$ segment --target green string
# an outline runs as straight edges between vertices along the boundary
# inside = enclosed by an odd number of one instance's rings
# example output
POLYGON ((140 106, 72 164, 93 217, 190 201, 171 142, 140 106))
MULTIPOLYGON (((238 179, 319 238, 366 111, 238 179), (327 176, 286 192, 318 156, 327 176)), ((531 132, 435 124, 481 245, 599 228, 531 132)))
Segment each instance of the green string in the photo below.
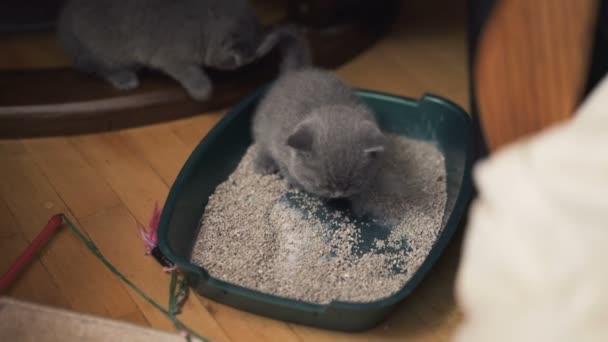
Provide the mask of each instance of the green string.
POLYGON ((190 335, 204 342, 210 342, 209 340, 202 337, 179 320, 177 319, 176 315, 179 314, 181 306, 187 298, 188 288, 185 278, 179 275, 177 270, 172 271, 169 293, 169 309, 166 309, 146 294, 125 276, 112 264, 105 258, 94 242, 83 234, 69 219, 65 214, 61 213, 60 215, 70 228, 85 244, 90 251, 114 274, 135 291, 150 304, 169 318, 173 323, 176 329, 187 332, 186 341, 191 341, 190 335))

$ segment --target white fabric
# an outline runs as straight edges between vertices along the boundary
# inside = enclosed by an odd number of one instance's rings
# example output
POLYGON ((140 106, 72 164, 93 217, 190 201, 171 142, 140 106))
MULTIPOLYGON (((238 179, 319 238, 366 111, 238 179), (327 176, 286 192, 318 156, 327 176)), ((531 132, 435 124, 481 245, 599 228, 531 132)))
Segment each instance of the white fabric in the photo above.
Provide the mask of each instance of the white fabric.
POLYGON ((471 207, 456 287, 457 299, 465 314, 465 320, 454 339, 455 342, 549 342, 608 342, 608 79, 604 79, 580 108, 573 119, 544 131, 528 139, 509 145, 475 167, 473 177, 481 194, 471 207))

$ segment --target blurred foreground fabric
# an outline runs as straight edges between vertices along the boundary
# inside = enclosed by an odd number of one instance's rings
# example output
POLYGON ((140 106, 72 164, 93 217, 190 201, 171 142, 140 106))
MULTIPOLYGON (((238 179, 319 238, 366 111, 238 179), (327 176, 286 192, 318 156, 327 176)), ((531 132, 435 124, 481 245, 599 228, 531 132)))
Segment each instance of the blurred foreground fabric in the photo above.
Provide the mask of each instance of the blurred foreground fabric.
POLYGON ((186 340, 181 336, 128 323, 46 306, 21 301, 9 298, 3 297, 0 300, 0 341, 39 342, 73 342, 77 341, 108 342, 120 341, 139 342, 180 342, 186 340))
POLYGON ((500 342, 504 341, 537 342, 608 341, 608 268, 606 264, 608 257, 608 79, 604 78, 582 104, 573 118, 527 139, 511 144, 476 165, 473 177, 480 194, 471 207, 456 286, 457 299, 466 316, 454 342, 500 342))

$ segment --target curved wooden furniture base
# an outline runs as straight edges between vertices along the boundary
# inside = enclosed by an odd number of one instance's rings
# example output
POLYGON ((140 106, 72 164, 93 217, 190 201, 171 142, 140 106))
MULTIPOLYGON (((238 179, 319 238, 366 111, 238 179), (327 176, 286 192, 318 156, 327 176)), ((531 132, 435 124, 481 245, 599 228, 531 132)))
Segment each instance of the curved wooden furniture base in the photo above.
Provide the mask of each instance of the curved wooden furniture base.
POLYGON ((119 91, 104 81, 97 78, 89 77, 69 68, 26 71, 5 71, 0 73, 0 138, 18 138, 39 136, 64 135, 99 132, 131 127, 180 118, 223 108, 230 105, 246 94, 265 82, 270 81, 273 71, 265 62, 251 66, 237 73, 229 74, 210 73, 215 85, 213 98, 205 102, 197 102, 191 99, 178 83, 161 74, 150 74, 142 75, 140 88, 133 91, 119 91))
MULTIPOLYGON (((0 138, 16 138, 57 135, 66 135, 106 131, 165 121, 228 107, 258 87, 272 80, 278 73, 279 54, 275 51, 258 62, 236 72, 209 72, 215 86, 212 98, 205 102, 194 102, 176 82, 162 75, 151 73, 142 75, 140 88, 126 92, 116 90, 102 80, 87 76, 69 68, 44 70, 0 71, 0 138)), ((355 26, 340 32, 326 32, 310 31, 308 35, 315 64, 323 67, 334 68, 346 62, 367 48, 379 38, 389 23, 379 26, 375 24, 355 26)))

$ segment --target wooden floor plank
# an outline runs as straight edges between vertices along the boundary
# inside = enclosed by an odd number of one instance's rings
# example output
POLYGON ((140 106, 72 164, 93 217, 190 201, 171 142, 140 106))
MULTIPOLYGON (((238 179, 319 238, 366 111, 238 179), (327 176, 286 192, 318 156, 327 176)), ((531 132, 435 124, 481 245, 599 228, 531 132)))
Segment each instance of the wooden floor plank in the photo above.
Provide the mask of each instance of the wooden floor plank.
MULTIPOLYGON (((423 40, 421 41, 407 42, 403 44, 385 45, 378 48, 379 50, 384 51, 386 56, 394 62, 399 70, 406 70, 406 74, 422 86, 425 92, 429 91, 436 95, 446 97, 467 109, 468 105, 468 88, 463 86, 462 80, 466 78, 466 69, 455 67, 450 64, 443 61, 441 57, 442 51, 434 46, 427 46, 427 41, 423 40)), ((462 55, 460 59, 464 59, 465 52, 462 48, 457 51, 451 51, 451 53, 461 53, 462 55)))
POLYGON ((270 341, 284 342, 302 341, 290 327, 287 323, 253 314, 230 307, 210 300, 202 297, 196 298, 212 313, 215 318, 224 328, 233 341, 257 341, 261 342, 270 341))
MULTIPOLYGON (((53 278, 40 261, 39 254, 33 259, 18 276, 6 294, 12 297, 18 298, 25 301, 29 301, 47 305, 65 308, 71 308, 66 296, 56 284, 53 278)), ((7 238, 0 238, 0 273, 4 273, 14 261, 25 249, 30 244, 20 233, 7 238)))
POLYGON ((439 342, 444 340, 438 339, 428 325, 413 313, 411 307, 402 307, 399 313, 399 319, 394 322, 391 320, 372 329, 367 331, 354 333, 330 331, 316 328, 296 325, 292 325, 294 330, 303 341, 336 342, 348 342, 352 341, 357 342, 393 341, 424 342, 439 342))
POLYGON ((200 142, 207 133, 219 120, 224 114, 224 112, 216 112, 212 113, 208 113, 202 114, 193 118, 181 120, 177 121, 171 125, 172 129, 179 138, 188 146, 192 149, 200 142))
POLYGON ((411 76, 406 71, 402 70, 396 72, 398 65, 385 56, 369 52, 338 70, 338 75, 342 77, 348 83, 356 87, 380 91, 388 93, 416 98, 423 94, 426 90, 420 83, 413 81, 411 76), (373 72, 373 77, 370 77, 370 72, 373 72))
POLYGON ((170 186, 186 160, 190 154, 191 148, 186 145, 169 126, 161 125, 157 125, 141 129, 136 129, 124 131, 121 135, 130 148, 145 159, 148 163, 160 176, 166 185, 170 186))
POLYGON ((56 190, 67 204, 74 215, 79 218, 86 217, 106 208, 115 206, 121 203, 118 197, 97 173, 81 156, 65 138, 47 138, 29 140, 25 142, 26 148, 51 182, 56 190))
MULTIPOLYGON (((124 315, 135 310, 135 304, 119 282, 102 266, 88 249, 70 231, 63 229, 56 233, 54 237, 42 250, 42 262, 63 292, 70 295, 69 301, 72 308, 86 312, 113 317, 124 315)), ((0 156, 0 161, 3 166, 0 170, 0 176, 3 180, 0 184, 0 194, 7 203, 16 220, 21 231, 28 241, 32 240, 44 226, 52 215, 66 211, 66 206, 28 153, 18 145, 22 142, 1 142, 5 148, 24 151, 10 155, 5 154, 0 156)))
POLYGON ((138 310, 131 313, 117 318, 117 319, 122 321, 126 321, 137 325, 147 327, 145 326, 150 326, 150 324, 146 318, 140 310, 138 310))
MULTIPOLYGON (((144 247, 138 232, 135 220, 123 205, 104 178, 92 168, 80 153, 74 146, 61 137, 50 139, 38 139, 34 142, 27 141, 28 151, 34 154, 52 183, 56 185, 57 190, 70 208, 76 207, 82 199, 78 199, 78 191, 82 191, 84 196, 92 196, 99 194, 99 198, 93 200, 97 205, 93 214, 88 210, 82 210, 81 228, 87 231, 96 243, 115 265, 124 267, 125 273, 137 283, 143 283, 147 293, 156 294, 158 301, 165 306, 167 301, 168 277, 152 259, 143 255, 144 247), (82 182, 76 181, 69 183, 64 176, 64 172, 70 175, 70 169, 87 173, 86 181, 82 182), (74 196, 64 196, 64 189, 68 195, 75 191, 74 196), (63 170, 61 165, 70 166, 63 170)), ((132 298, 143 311, 142 317, 153 326, 164 328, 171 331, 174 327, 165 317, 133 291, 128 289, 132 298)), ((205 308, 200 305, 194 307, 189 311, 196 311, 191 316, 200 318, 193 321, 196 326, 203 327, 205 331, 220 330, 212 317, 205 315, 205 308)), ((212 334, 216 340, 223 341, 227 340, 221 332, 212 334)), ((137 312, 131 312, 123 317, 137 317, 137 312)), ((121 176, 130 176, 127 172, 121 176)))
POLYGON ((161 205, 168 193, 168 188, 159 175, 148 165, 144 159, 128 147, 120 132, 74 137, 69 138, 70 142, 81 154, 88 164, 96 170, 106 181, 139 222, 143 224, 147 223, 157 200, 161 205))
MULTIPOLYGON (((107 209, 82 220, 81 223, 87 230, 107 258, 122 272, 147 294, 164 307, 167 307, 170 276, 162 271, 162 267, 150 256, 144 256, 145 249, 137 230, 136 221, 123 205, 107 209)), ((192 327, 201 334, 216 341, 229 341, 223 330, 203 305, 194 300, 189 300, 185 306, 179 318, 192 327)), ((129 290, 132 297, 151 326, 171 331, 175 330, 172 324, 164 315, 133 291, 129 290)))
POLYGON ((5 201, 0 197, 0 238, 8 238, 14 236, 18 231, 16 222, 5 201))

